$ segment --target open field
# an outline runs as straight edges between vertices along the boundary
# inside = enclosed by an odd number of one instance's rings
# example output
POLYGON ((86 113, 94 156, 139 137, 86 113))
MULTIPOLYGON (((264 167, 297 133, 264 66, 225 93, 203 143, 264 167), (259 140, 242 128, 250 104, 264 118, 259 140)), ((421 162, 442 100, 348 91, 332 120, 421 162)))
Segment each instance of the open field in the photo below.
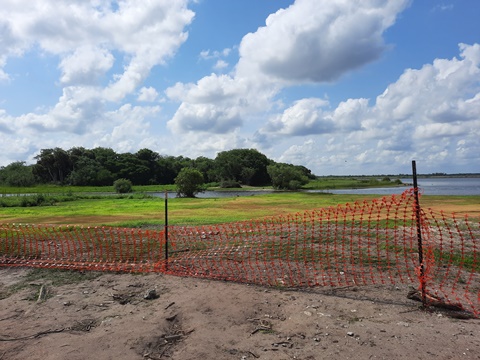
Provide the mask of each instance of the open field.
MULTIPOLYGON (((283 192, 264 195, 241 197, 221 198, 169 199, 168 203, 169 213, 169 223, 174 224, 186 224, 197 225, 222 223, 256 219, 284 214, 291 214, 307 210, 323 208, 340 204, 359 202, 380 197, 376 195, 335 195, 324 193, 301 193, 283 192)), ((165 216, 164 211, 165 207, 163 199, 152 197, 139 198, 134 196, 125 196, 121 198, 115 197, 102 197, 61 202, 56 203, 52 206, 18 207, 10 207, 0 208, 0 223, 64 224, 87 225, 103 225, 133 227, 163 225, 165 216)), ((421 196, 421 207, 430 208, 439 212, 451 213, 456 212, 460 217, 466 214, 473 219, 480 219, 480 196, 421 196)))

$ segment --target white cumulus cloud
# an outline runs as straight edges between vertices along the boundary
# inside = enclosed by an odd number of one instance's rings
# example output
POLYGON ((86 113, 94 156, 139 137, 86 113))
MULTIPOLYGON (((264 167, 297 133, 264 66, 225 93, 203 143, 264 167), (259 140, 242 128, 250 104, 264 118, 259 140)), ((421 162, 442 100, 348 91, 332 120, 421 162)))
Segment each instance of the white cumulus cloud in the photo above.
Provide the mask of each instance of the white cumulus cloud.
MULTIPOLYGON (((189 0, 168 0, 148 1, 126 0, 115 2, 109 0, 71 1, 40 0, 36 1, 18 0, 3 0, 0 9, 0 81, 13 83, 19 75, 11 76, 6 69, 10 61, 25 57, 41 59, 45 55, 52 59, 58 59, 59 78, 57 84, 61 90, 61 95, 55 104, 16 116, 9 115, 0 109, 0 132, 7 134, 5 141, 11 144, 32 144, 44 148, 52 144, 69 148, 77 143, 83 146, 100 142, 124 149, 149 137, 145 129, 152 118, 150 114, 159 112, 157 107, 131 107, 125 100, 127 96, 138 95, 138 101, 154 101, 158 95, 153 88, 141 87, 153 68, 166 63, 187 39, 186 27, 193 21, 194 13, 188 8, 189 0), (126 122, 121 125, 114 125, 113 114, 126 122), (121 140, 128 132, 129 140, 121 140), (127 120, 126 115, 133 116, 127 120)), ((5 154, 2 159, 8 162, 11 158, 5 154)), ((22 145, 22 149, 31 147, 22 145)))
POLYGON ((294 4, 269 16, 266 21, 266 26, 260 28, 254 33, 246 35, 241 42, 240 49, 241 60, 238 65, 238 73, 242 76, 254 76, 259 73, 290 83, 315 82, 327 82, 335 80, 347 72, 378 59, 386 47, 382 36, 385 30, 394 24, 396 17, 409 3, 405 0, 361 0, 347 1, 313 0, 297 0, 294 4))
POLYGON ((60 79, 61 83, 66 85, 77 84, 95 85, 99 83, 99 78, 105 74, 112 66, 114 62, 114 57, 108 50, 96 47, 84 46, 78 48, 71 54, 64 57, 60 62, 59 66, 62 71, 62 75, 60 79))
MULTIPOLYGON (((229 75, 212 75, 202 78, 197 83, 177 84, 166 92, 170 99, 181 102, 174 116, 169 122, 169 128, 176 132, 202 131, 215 133, 232 131, 245 123, 255 113, 268 111, 272 106, 272 99, 284 86, 309 82, 322 82, 334 80, 345 73, 377 59, 386 48, 382 36, 383 32, 395 22, 396 17, 408 4, 407 0, 328 1, 324 0, 297 0, 294 4, 269 16, 266 21, 266 25, 243 37, 240 46, 240 58, 233 73, 229 75)), ((328 131, 328 121, 310 118, 311 129, 328 131)), ((218 55, 205 50, 200 57, 207 58, 218 55)), ((297 125, 287 131, 302 131, 297 125)), ((287 122, 292 125, 291 121, 286 118, 275 122, 287 122)))
POLYGON ((142 87, 140 90, 137 100, 139 101, 148 102, 152 102, 156 100, 158 96, 157 90, 152 87, 142 87))
POLYGON ((408 69, 393 83, 369 106, 367 99, 353 99, 340 103, 336 109, 324 111, 322 102, 317 102, 320 108, 311 108, 307 113, 301 105, 306 99, 299 101, 272 120, 261 131, 267 138, 289 135, 309 135, 308 139, 288 148, 281 157, 284 161, 297 159, 298 154, 302 154, 306 163, 314 168, 330 169, 332 173, 362 173, 362 168, 376 164, 378 173, 387 173, 402 164, 407 164, 413 159, 422 160, 425 170, 431 166, 432 170, 440 168, 455 170, 456 166, 467 166, 472 160, 479 161, 480 145, 478 141, 480 134, 480 44, 469 45, 459 44, 460 54, 459 58, 445 59, 437 59, 419 69, 408 69), (331 126, 325 135, 320 129, 325 119, 329 119, 331 126), (334 171, 339 164, 343 166, 343 170, 334 171), (344 126, 348 131, 346 136, 343 130, 344 126))

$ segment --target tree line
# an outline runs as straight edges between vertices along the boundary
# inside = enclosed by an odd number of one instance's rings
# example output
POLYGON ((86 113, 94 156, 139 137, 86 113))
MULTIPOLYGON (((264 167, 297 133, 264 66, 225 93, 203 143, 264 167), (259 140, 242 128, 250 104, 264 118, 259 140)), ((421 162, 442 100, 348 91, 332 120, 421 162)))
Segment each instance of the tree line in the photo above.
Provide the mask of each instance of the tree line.
POLYGON ((204 183, 225 188, 238 187, 242 185, 259 186, 271 185, 278 189, 290 189, 295 190, 315 177, 307 167, 277 162, 270 159, 255 149, 235 149, 221 152, 213 159, 201 156, 195 159, 182 156, 166 156, 145 148, 133 153, 116 153, 113 149, 100 147, 92 149, 86 149, 82 147, 76 147, 66 150, 57 147, 52 149, 41 149, 40 154, 35 157, 36 163, 29 166, 21 160, 0 168, 0 185, 24 187, 40 184, 48 184, 86 186, 109 186, 119 179, 129 180, 133 185, 156 185, 175 184, 175 180, 183 169, 192 169, 198 171, 201 175, 204 183))

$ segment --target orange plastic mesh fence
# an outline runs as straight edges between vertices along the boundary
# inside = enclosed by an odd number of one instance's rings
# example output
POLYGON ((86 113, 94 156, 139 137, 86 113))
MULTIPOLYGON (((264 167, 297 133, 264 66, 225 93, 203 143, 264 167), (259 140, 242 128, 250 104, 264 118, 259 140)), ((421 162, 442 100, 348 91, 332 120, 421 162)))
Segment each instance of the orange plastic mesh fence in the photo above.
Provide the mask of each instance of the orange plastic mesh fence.
POLYGON ((163 231, 149 231, 134 229, 98 227, 59 226, 41 225, 4 224, 0 226, 0 256, 0 265, 17 266, 26 266, 50 268, 80 269, 84 270, 146 272, 157 271, 156 267, 163 259, 162 249, 164 245, 163 231))
POLYGON ((480 268, 479 249, 480 223, 424 209, 420 211, 423 263, 419 265, 419 253, 415 203, 412 189, 401 194, 370 201, 359 202, 266 219, 209 226, 168 226, 168 264, 165 259, 165 235, 163 231, 98 227, 56 226, 5 224, 0 226, 0 265, 142 272, 163 272, 175 275, 200 277, 285 287, 339 286, 356 286, 372 284, 410 284, 417 288, 424 286, 428 293, 428 299, 440 299, 447 304, 458 305, 479 315, 480 309, 480 268))

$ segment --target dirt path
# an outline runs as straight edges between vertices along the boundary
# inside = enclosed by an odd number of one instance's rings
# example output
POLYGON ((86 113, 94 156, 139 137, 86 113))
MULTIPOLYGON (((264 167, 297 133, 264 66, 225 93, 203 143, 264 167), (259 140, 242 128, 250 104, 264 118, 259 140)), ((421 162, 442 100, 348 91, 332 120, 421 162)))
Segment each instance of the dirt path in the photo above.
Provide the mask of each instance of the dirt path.
POLYGON ((0 360, 107 359, 183 359, 399 359, 480 359, 480 319, 464 320, 451 318, 442 313, 421 311, 417 303, 405 297, 409 289, 402 287, 367 287, 330 290, 323 289, 307 292, 281 290, 240 284, 158 275, 104 274, 96 278, 62 286, 52 286, 49 281, 36 280, 17 292, 11 293, 12 286, 20 284, 31 270, 20 268, 0 268, 0 360), (36 302, 41 284, 47 292, 46 300, 36 302), (150 290, 155 290, 159 298, 145 299, 150 290))

